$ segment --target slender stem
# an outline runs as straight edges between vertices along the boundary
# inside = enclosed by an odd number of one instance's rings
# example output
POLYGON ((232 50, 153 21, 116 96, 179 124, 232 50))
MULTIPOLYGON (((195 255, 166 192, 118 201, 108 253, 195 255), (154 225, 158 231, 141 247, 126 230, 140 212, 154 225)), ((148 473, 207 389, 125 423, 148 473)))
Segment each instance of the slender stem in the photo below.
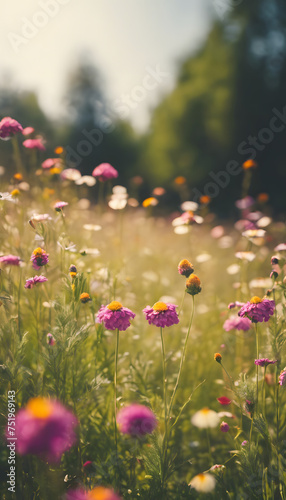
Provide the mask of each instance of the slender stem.
POLYGON ((183 307, 184 301, 186 294, 185 290, 184 290, 180 306, 179 305, 178 316, 180 316, 181 311, 183 307))
POLYGON ((165 431, 165 437, 167 433, 167 404, 166 385, 166 368, 165 355, 165 351, 163 333, 163 329, 161 326, 160 328, 161 341, 162 349, 162 356, 163 376, 163 389, 164 407, 164 411, 165 431))
POLYGON ((249 446, 251 446, 252 434, 253 427, 253 423, 254 415, 252 415, 251 420, 250 436, 249 437, 249 446))
POLYGON ((208 449, 210 461, 210 463, 212 463, 212 459, 211 448, 210 443, 209 428, 206 428, 206 432, 207 442, 208 449))
POLYGON ((24 169, 22 164, 20 152, 18 142, 18 140, 16 136, 13 136, 11 139, 14 155, 17 171, 23 174, 24 173, 24 169))
POLYGON ((264 417, 266 418, 266 414, 265 397, 265 382, 266 372, 267 366, 265 366, 264 369, 263 387, 262 390, 262 409, 264 417))
POLYGON ((172 394, 168 412, 168 419, 170 415, 172 410, 172 409, 175 397, 179 384, 183 365, 185 357, 187 344, 192 324, 194 315, 194 296, 192 296, 192 309, 191 316, 186 336, 182 355, 180 363, 179 371, 177 377, 176 383, 172 394))
MULTIPOLYGON (((256 322, 255 326, 256 338, 256 351, 257 359, 259 359, 259 344, 258 329, 258 325, 256 322)), ((257 408, 258 410, 258 402, 259 398, 258 387, 258 370, 259 366, 257 364, 256 366, 256 392, 257 408)))
POLYGON ((117 329, 116 332, 116 337, 115 356, 115 360, 114 381, 114 429, 115 445, 116 459, 115 476, 115 480, 116 478, 116 471, 118 459, 117 438, 117 427, 116 423, 117 405, 117 371, 118 359, 119 339, 119 329, 117 329))
POLYGON ((277 447, 279 444, 279 392, 278 373, 278 367, 276 367, 276 433, 277 447))

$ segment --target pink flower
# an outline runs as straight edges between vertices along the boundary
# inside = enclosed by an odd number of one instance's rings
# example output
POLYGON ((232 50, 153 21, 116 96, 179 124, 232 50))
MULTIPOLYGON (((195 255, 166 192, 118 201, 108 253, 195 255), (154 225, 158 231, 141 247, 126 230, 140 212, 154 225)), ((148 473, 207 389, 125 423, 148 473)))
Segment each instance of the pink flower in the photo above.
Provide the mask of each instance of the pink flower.
POLYGON ((252 326, 252 324, 249 318, 242 318, 235 316, 231 317, 225 321, 223 326, 224 330, 228 332, 235 329, 235 330, 239 330, 248 331, 252 326))
POLYGON ((274 300, 264 299, 263 300, 256 296, 255 296, 241 308, 238 314, 241 317, 247 316, 254 323, 263 322, 263 321, 267 322, 272 315, 274 314, 275 304, 274 300))
POLYGON ((28 139, 23 142, 23 146, 27 148, 28 149, 36 149, 44 151, 46 149, 42 141, 42 139, 38 138, 35 139, 28 139))
POLYGON ((267 358, 261 358, 259 359, 255 359, 254 363, 259 366, 263 367, 267 366, 266 367, 270 364, 274 364, 277 363, 277 360, 270 360, 267 358))
POLYGON ((280 372, 279 379, 279 384, 280 386, 284 386, 286 383, 286 367, 280 372))
POLYGON ((27 127, 22 130, 22 134, 26 136, 27 135, 29 135, 33 133, 34 132, 34 128, 32 127, 27 127))
POLYGON ((55 210, 60 212, 65 206, 68 206, 68 203, 63 201, 59 201, 54 204, 54 208, 55 210))
POLYGON ((242 302, 241 302, 235 301, 237 302, 232 302, 228 305, 228 309, 232 309, 237 307, 241 307, 245 304, 242 302))
POLYGON ((6 266, 10 265, 11 266, 19 266, 21 261, 20 257, 9 254, 9 255, 4 256, 0 257, 0 265, 3 264, 6 266))
POLYGON ((219 398, 217 398, 217 401, 223 406, 227 406, 231 404, 232 400, 231 400, 228 398, 224 396, 223 396, 219 398))
POLYGON ((241 446, 246 446, 248 443, 247 439, 246 441, 245 439, 241 444, 241 446))
POLYGON ((39 247, 33 251, 30 261, 33 263, 33 267, 35 270, 39 270, 42 266, 46 265, 49 261, 48 257, 50 256, 41 248, 39 247))
POLYGON ((104 182, 110 179, 117 178, 118 176, 118 171, 108 163, 102 163, 93 170, 92 175, 94 177, 98 179, 99 181, 104 182))
POLYGON ((24 286, 26 289, 30 289, 32 288, 39 283, 43 283, 49 280, 44 276, 40 275, 41 276, 35 276, 26 280, 26 282, 24 286))
POLYGON ((176 310, 178 306, 170 303, 158 302, 151 307, 149 306, 143 309, 146 319, 150 325, 153 324, 158 327, 162 327, 163 328, 167 326, 171 326, 179 323, 179 319, 176 310))
POLYGON ((235 203, 236 207, 240 209, 240 210, 244 210, 248 208, 254 204, 255 200, 250 196, 246 196, 245 198, 238 200, 235 203))
POLYGON ((87 469, 90 468, 91 464, 92 466, 92 461, 88 460, 90 461, 86 461, 83 465, 83 467, 87 469))
MULTIPOLYGON (((78 423, 76 417, 58 401, 40 397, 29 400, 25 408, 22 408, 16 415, 15 427, 17 436, 16 447, 16 451, 21 455, 27 455, 29 454, 36 455, 49 462, 59 462, 63 453, 69 449, 76 441, 75 429, 78 423)), ((9 433, 7 428, 7 435, 9 438, 9 433)))
POLYGON ((90 490, 85 490, 81 488, 74 490, 69 490, 66 495, 65 500, 121 500, 119 496, 111 489, 102 486, 98 486, 90 490))
POLYGON ((133 404, 121 409, 118 413, 116 418, 118 426, 120 430, 123 434, 129 434, 135 436, 141 436, 147 434, 151 434, 157 426, 157 421, 156 417, 152 411, 147 407, 143 405, 137 404, 133 404))
POLYGON ((55 345, 56 341, 54 337, 51 333, 48 333, 47 336, 47 341, 48 345, 52 346, 55 345))
POLYGON ((23 128, 20 123, 10 117, 5 117, 1 120, 0 125, 0 139, 4 140, 8 140, 14 135, 23 131, 23 128))
POLYGON ((221 421, 220 428, 221 431, 226 433, 227 432, 228 432, 230 427, 229 426, 226 422, 223 421, 222 423, 221 421))
POLYGON ((43 169, 47 169, 51 168, 56 165, 59 164, 61 165, 62 161, 60 158, 49 158, 42 162, 42 167, 43 169))
POLYGON ((282 243, 278 245, 273 249, 278 252, 282 251, 286 251, 286 243, 282 243))
POLYGON ((122 304, 116 301, 112 301, 111 303, 106 306, 102 305, 97 315, 97 321, 100 323, 104 323, 105 329, 113 330, 117 329, 120 331, 125 331, 130 325, 130 319, 134 319, 135 315, 131 310, 127 308, 122 306, 122 304))

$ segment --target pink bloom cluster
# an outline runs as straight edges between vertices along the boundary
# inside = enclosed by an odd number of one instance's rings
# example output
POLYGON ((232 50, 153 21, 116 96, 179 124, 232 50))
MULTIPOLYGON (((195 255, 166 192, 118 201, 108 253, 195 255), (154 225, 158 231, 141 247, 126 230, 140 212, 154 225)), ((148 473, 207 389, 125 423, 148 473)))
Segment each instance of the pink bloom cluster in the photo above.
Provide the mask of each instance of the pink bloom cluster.
POLYGON ((123 408, 118 412, 116 420, 120 430, 124 434, 129 434, 135 436, 141 436, 147 434, 151 434, 157 426, 157 421, 156 417, 152 411, 147 407, 143 405, 137 404, 132 404, 124 408, 123 408))
POLYGON ((169 303, 158 302, 152 307, 148 306, 143 309, 146 319, 150 325, 152 324, 158 327, 162 327, 163 328, 167 326, 171 326, 179 323, 178 315, 176 311, 177 305, 169 303))
POLYGON ((31 260, 33 267, 35 270, 39 270, 42 266, 46 265, 49 261, 49 256, 44 250, 39 247, 33 251, 30 261, 31 260))
POLYGON ((59 462, 63 453, 69 449, 76 441, 75 429, 78 424, 76 417, 58 401, 39 397, 29 400, 27 405, 16 414, 15 426, 17 430, 17 434, 16 451, 21 455, 25 455, 30 454, 37 455, 50 462, 59 462))
POLYGON ((267 366, 266 367, 270 364, 274 364, 277 363, 277 360, 270 360, 267 358, 261 358, 259 359, 255 359, 254 364, 263 367, 267 366))
POLYGON ((224 330, 228 332, 235 329, 236 330, 240 330, 247 331, 252 327, 252 323, 250 319, 246 317, 242 317, 233 316, 225 321, 223 326, 224 330))
POLYGON ((110 330, 114 330, 118 329, 120 331, 125 331, 130 325, 130 319, 134 319, 135 315, 131 310, 127 308, 122 306, 123 305, 115 301, 110 303, 110 304, 106 306, 102 305, 97 315, 97 321, 100 323, 104 323, 105 328, 110 330))
POLYGON ((44 151, 46 149, 42 141, 42 139, 37 138, 35 139, 28 139, 23 142, 23 146, 28 149, 36 149, 44 151))
POLYGON ((23 128, 20 123, 10 117, 5 117, 1 120, 0 125, 0 139, 4 140, 8 140, 9 139, 14 135, 23 131, 23 128))
POLYGON ((286 367, 280 372, 279 379, 279 385, 284 386, 286 383, 286 367))
POLYGON ((94 177, 98 179, 99 181, 104 182, 111 179, 119 177, 118 176, 118 171, 108 163, 102 163, 93 170, 92 175, 94 177))
POLYGON ((10 255, 2 256, 0 258, 0 265, 1 263, 7 266, 10 265, 15 266, 19 266, 21 261, 20 257, 9 254, 10 255))
POLYGON ((241 317, 247 316, 254 323, 263 322, 267 322, 274 313, 275 305, 275 301, 267 299, 260 300, 259 298, 255 297, 250 301, 243 305, 238 314, 241 317))
POLYGON ((41 275, 39 276, 35 276, 26 280, 26 282, 24 286, 26 289, 30 289, 32 288, 39 283, 42 283, 48 281, 48 277, 47 279, 46 277, 41 275))

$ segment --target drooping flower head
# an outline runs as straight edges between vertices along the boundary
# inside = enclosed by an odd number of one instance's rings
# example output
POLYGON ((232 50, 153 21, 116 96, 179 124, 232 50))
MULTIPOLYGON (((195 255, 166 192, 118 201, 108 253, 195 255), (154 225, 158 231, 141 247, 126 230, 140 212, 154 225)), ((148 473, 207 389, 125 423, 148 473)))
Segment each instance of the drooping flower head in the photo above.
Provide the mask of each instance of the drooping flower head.
POLYGON ((99 181, 104 182, 111 179, 119 177, 118 176, 118 171, 108 163, 102 163, 93 170, 92 175, 94 177, 98 179, 99 181))
POLYGON ((86 303, 90 301, 91 301, 90 295, 86 292, 85 292, 81 294, 79 298, 82 303, 86 303))
POLYGON ((187 278, 186 283, 186 292, 189 294, 194 296, 195 295, 201 292, 202 288, 201 287, 201 282, 197 275, 193 274, 187 278))
POLYGON ((262 358, 258 359, 255 359, 254 364, 262 367, 266 367, 270 364, 274 364, 277 363, 277 360, 270 360, 267 358, 262 358))
POLYGON ((69 490, 65 496, 65 500, 122 500, 112 489, 101 486, 97 486, 91 490, 85 490, 81 488, 74 490, 69 490))
POLYGON ((224 330, 228 332, 232 330, 240 330, 247 331, 252 327, 252 323, 251 321, 248 317, 244 317, 232 316, 224 322, 223 326, 224 330))
POLYGON ((35 149, 45 151, 46 148, 45 147, 43 143, 41 138, 37 138, 35 139, 28 139, 23 142, 23 146, 28 149, 35 149))
POLYGON ((10 255, 2 256, 0 258, 0 267, 2 263, 5 266, 19 266, 21 261, 20 257, 9 254, 10 255))
POLYGON ((194 268, 192 264, 186 259, 182 259, 184 260, 181 260, 178 266, 178 270, 179 274, 187 277, 187 278, 194 272, 194 268))
POLYGON ((47 277, 41 275, 39 276, 35 276, 26 280, 24 287, 24 288, 29 289, 33 288, 35 286, 39 283, 43 283, 49 280, 47 279, 49 278, 45 278, 47 277))
POLYGON ((27 455, 29 454, 36 455, 50 462, 59 462, 63 453, 69 449, 76 441, 75 429, 78 423, 76 417, 58 401, 40 397, 29 400, 25 408, 22 408, 16 415, 16 424, 17 434, 16 451, 21 455, 27 455))
POLYGON ((197 491, 203 493, 208 493, 212 492, 215 488, 216 484, 216 481, 212 474, 206 473, 202 473, 197 475, 193 478, 189 484, 189 485, 197 491))
POLYGON ((56 340, 55 340, 54 336, 50 333, 48 333, 47 336, 47 341, 48 345, 52 346, 55 345, 56 340))
POLYGON ((255 295, 250 301, 243 305, 238 314, 241 317, 247 316, 253 323, 263 322, 263 321, 267 322, 274 313, 275 305, 275 301, 273 300, 266 299, 261 299, 255 295))
POLYGON ((161 302, 157 302, 152 307, 148 306, 143 309, 146 319, 150 325, 153 324, 158 327, 162 327, 163 328, 167 326, 171 326, 179 323, 179 319, 176 310, 178 306, 170 303, 161 302))
POLYGON ((4 140, 8 140, 14 135, 23 131, 23 128, 19 122, 14 119, 10 117, 4 117, 0 122, 0 139, 4 140))
POLYGON ((157 426, 157 421, 156 417, 152 411, 147 407, 143 405, 137 404, 132 404, 121 409, 118 413, 116 419, 120 432, 134 436, 142 436, 147 434, 151 434, 157 426))
POLYGON ((130 320, 134 318, 135 314, 129 309, 123 306, 120 302, 113 301, 106 306, 102 305, 97 315, 97 321, 100 323, 104 323, 105 328, 111 330, 119 329, 119 331, 125 331, 130 325, 130 320))
POLYGON ((279 384, 280 386, 284 386, 286 383, 286 367, 280 372, 279 379, 279 384))
POLYGON ((33 251, 30 261, 33 263, 33 267, 35 270, 39 270, 42 266, 46 265, 49 261, 48 257, 50 256, 41 248, 39 247, 33 251))
POLYGON ((199 411, 195 413, 191 419, 191 423, 197 427, 200 428, 214 428, 218 426, 220 421, 220 417, 218 413, 206 407, 199 411))

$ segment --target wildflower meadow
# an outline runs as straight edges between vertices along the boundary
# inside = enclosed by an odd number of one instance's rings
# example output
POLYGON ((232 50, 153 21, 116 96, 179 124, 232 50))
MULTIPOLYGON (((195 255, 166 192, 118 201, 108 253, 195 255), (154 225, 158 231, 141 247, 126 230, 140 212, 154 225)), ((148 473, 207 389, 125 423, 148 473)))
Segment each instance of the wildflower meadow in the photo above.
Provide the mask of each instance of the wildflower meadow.
POLYGON ((253 194, 253 178, 260 165, 250 158, 242 164, 242 174, 235 179, 241 185, 241 197, 234 201, 236 220, 220 220, 212 210, 212 198, 204 195, 194 202, 186 179, 181 176, 173 180, 181 201, 174 210, 168 210, 168 192, 157 186, 143 201, 138 194, 139 177, 122 184, 116 164, 90 165, 90 175, 84 175, 67 161, 65 148, 57 146, 52 159, 45 156, 45 142, 32 127, 24 127, 13 117, 4 117, 0 123, 0 138, 11 153, 11 164, 1 166, 0 299, 1 453, 0 458, 1 500, 111 500, 130 499, 155 500, 214 499, 219 500, 286 499, 286 417, 286 358, 285 354, 286 242, 285 224, 273 217, 267 193, 253 194))

